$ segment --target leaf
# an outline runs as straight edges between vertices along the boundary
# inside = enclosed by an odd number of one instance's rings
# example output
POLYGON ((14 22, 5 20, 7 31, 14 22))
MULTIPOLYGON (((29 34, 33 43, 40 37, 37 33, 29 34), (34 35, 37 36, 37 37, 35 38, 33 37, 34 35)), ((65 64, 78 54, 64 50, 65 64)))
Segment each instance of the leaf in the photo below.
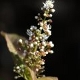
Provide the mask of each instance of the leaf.
MULTIPOLYGON (((8 48, 9 50, 12 54, 13 59, 15 64, 17 64, 19 67, 21 64, 25 65, 23 61, 23 57, 20 55, 20 51, 19 53, 17 49, 18 44, 17 46, 17 41, 20 39, 26 40, 27 39, 23 37, 16 34, 10 34, 3 32, 1 32, 1 34, 5 39, 7 43, 8 48)), ((26 80, 37 80, 37 78, 33 70, 31 70, 26 64, 26 67, 24 69, 25 72, 23 73, 25 77, 22 77, 26 80)))
POLYGON ((21 52, 17 50, 18 46, 17 41, 18 43, 19 38, 20 39, 26 40, 27 39, 23 37, 16 34, 12 34, 6 33, 2 31, 1 34, 5 39, 6 40, 9 51, 15 55, 18 54, 22 59, 22 54, 21 56, 22 53, 21 52))
POLYGON ((56 77, 40 77, 42 78, 38 78, 38 80, 58 80, 58 78, 56 77))

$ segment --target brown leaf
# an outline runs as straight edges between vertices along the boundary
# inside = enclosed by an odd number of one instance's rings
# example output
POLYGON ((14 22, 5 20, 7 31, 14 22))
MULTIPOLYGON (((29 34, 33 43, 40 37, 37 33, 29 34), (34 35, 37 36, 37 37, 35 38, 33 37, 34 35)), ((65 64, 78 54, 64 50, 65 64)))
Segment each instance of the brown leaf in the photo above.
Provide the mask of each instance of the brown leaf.
POLYGON ((58 78, 56 77, 40 77, 42 78, 38 78, 38 80, 58 80, 58 78))
POLYGON ((13 53, 14 54, 18 54, 21 58, 22 56, 21 55, 22 53, 18 51, 18 44, 17 43, 19 39, 21 39, 25 40, 27 39, 23 37, 16 34, 10 34, 2 31, 1 34, 5 39, 6 40, 9 51, 13 53))

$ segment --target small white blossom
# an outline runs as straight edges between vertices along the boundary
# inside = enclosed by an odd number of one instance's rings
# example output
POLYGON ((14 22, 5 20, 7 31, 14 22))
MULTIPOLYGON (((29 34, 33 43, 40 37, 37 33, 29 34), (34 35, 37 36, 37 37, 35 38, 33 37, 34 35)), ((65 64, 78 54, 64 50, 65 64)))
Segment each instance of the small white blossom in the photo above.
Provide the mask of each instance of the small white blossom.
POLYGON ((52 50, 49 51, 50 53, 54 53, 54 51, 52 50))
POLYGON ((45 53, 48 54, 47 50, 45 53))
POLYGON ((46 13, 42 14, 46 17, 47 17, 47 14, 46 13))
POLYGON ((46 42, 42 42, 42 45, 46 46, 46 42))
POLYGON ((49 14, 49 17, 52 17, 52 14, 49 14))
POLYGON ((43 26, 43 22, 41 22, 39 23, 42 28, 43 26))
POLYGON ((37 27, 35 26, 31 26, 30 30, 34 30, 35 29, 36 31, 37 27))
POLYGON ((39 38, 42 39, 42 37, 39 38))
POLYGON ((40 47, 43 49, 44 49, 44 46, 40 47))
POLYGON ((35 16, 35 19, 38 19, 38 16, 35 16))
POLYGON ((47 9, 52 8, 54 7, 53 3, 55 3, 51 0, 46 0, 45 4, 44 2, 43 4, 44 4, 43 8, 47 9))
POLYGON ((40 63, 43 65, 46 63, 43 61, 40 63))
POLYGON ((37 67, 36 69, 37 73, 39 70, 37 67))
POLYGON ((17 65, 16 69, 20 69, 19 65, 18 67, 17 65))
POLYGON ((40 31, 41 30, 44 28, 40 27, 40 31))
POLYGON ((34 42, 35 46, 37 43, 38 42, 34 42))
POLYGON ((39 50, 43 52, 44 50, 45 49, 41 49, 39 50))
POLYGON ((51 29, 51 25, 49 23, 47 26, 47 30, 51 29))
POLYGON ((40 38, 36 37, 36 41, 37 40, 40 38))
POLYGON ((43 10, 43 7, 41 7, 41 10, 43 10))
POLYGON ((45 34, 43 34, 42 37, 43 37, 43 41, 48 39, 50 37, 45 34))
POLYGON ((55 12, 55 9, 51 9, 51 12, 55 12))
POLYGON ((49 36, 50 34, 51 36, 51 31, 49 30, 47 30, 49 36))
POLYGON ((27 29, 27 35, 32 36, 33 34, 31 30, 27 29))
POLYGON ((34 46, 31 42, 30 47, 32 48, 34 46))
POLYGON ((47 21, 44 21, 44 24, 47 24, 47 21))
POLYGON ((54 45, 52 41, 50 41, 49 44, 51 47, 54 47, 54 45))
POLYGON ((19 39, 19 42, 22 43, 23 42, 22 39, 19 39))

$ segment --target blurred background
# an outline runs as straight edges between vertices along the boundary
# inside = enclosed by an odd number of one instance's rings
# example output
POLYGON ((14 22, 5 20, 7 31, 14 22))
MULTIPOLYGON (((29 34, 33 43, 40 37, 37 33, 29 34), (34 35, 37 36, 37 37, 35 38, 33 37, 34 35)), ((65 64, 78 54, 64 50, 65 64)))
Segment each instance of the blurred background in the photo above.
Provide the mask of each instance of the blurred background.
MULTIPOLYGON (((59 78, 59 80, 80 80, 80 9, 80 5, 78 0, 55 0, 55 2, 54 7, 56 11, 53 15, 52 20, 53 18, 52 31, 52 35, 49 39, 53 41, 55 45, 54 50, 54 54, 50 55, 49 55, 45 58, 46 60, 45 70, 44 74, 47 76, 55 76, 59 78)), ((4 31, 10 33, 14 33, 27 37, 26 32, 26 31, 30 26, 31 25, 35 25, 37 24, 35 19, 34 18, 35 15, 37 15, 37 13, 41 12, 40 8, 43 6, 42 2, 46 1, 44 0, 0 0, 0 31, 4 31)), ((9 51, 8 50, 5 39, 0 35, 0 80, 14 80, 14 77, 15 73, 13 73, 13 66, 14 66, 12 58, 9 51)))

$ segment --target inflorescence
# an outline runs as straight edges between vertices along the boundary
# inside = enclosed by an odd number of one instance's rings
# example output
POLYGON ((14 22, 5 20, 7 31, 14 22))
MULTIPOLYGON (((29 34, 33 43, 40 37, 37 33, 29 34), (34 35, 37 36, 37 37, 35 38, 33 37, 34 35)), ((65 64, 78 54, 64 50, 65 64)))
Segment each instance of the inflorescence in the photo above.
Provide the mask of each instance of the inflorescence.
MULTIPOLYGON (((54 53, 54 51, 50 49, 53 47, 54 47, 54 45, 52 41, 48 41, 48 39, 51 35, 51 27, 52 19, 49 19, 52 17, 52 13, 55 12, 54 5, 53 6, 54 1, 50 0, 46 0, 46 1, 47 2, 43 3, 43 7, 41 9, 43 12, 43 14, 38 13, 37 17, 36 15, 35 18, 38 22, 38 27, 34 26, 34 25, 29 28, 31 29, 27 29, 27 34, 29 37, 28 39, 24 41, 23 39, 19 39, 18 44, 22 47, 19 47, 19 50, 22 51, 22 56, 24 57, 23 59, 24 63, 23 61, 24 64, 19 66, 20 65, 16 65, 14 68, 14 71, 20 74, 22 73, 20 72, 24 72, 23 68, 26 66, 27 66, 32 69, 35 73, 36 75, 41 72, 43 72, 44 68, 45 61, 42 57, 46 56, 48 53, 52 53, 50 54, 54 53)), ((20 77, 24 77, 21 75, 19 76, 18 77, 22 76, 20 77)))

